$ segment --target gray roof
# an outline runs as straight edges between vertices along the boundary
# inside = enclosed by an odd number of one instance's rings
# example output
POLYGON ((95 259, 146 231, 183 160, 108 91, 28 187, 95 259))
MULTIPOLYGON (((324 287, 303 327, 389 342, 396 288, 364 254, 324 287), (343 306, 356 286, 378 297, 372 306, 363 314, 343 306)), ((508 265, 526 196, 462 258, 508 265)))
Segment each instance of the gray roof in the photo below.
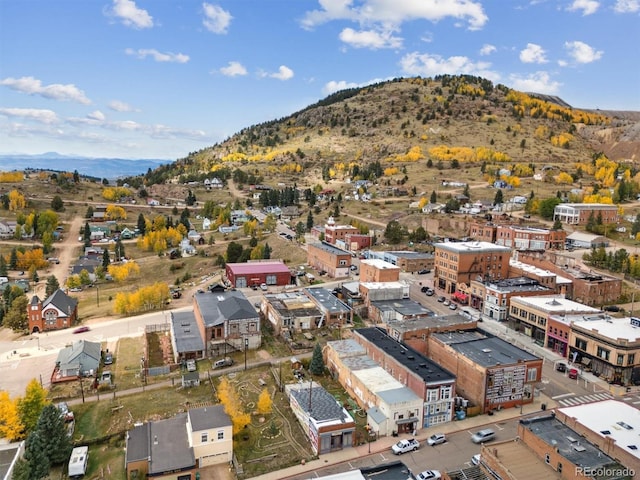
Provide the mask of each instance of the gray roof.
POLYGON ((426 384, 437 383, 453 382, 456 376, 436 363, 410 347, 398 342, 388 335, 384 329, 373 327, 368 328, 356 329, 355 333, 360 335, 410 370, 421 377, 426 384))
POLYGON ((188 413, 193 432, 217 428, 232 426, 231 417, 224 411, 224 407, 221 405, 213 405, 215 406, 210 406, 192 409, 188 413))
POLYGON ((346 256, 351 257, 350 252, 340 249, 329 243, 325 242, 315 243, 310 244, 317 248, 329 253, 333 255, 342 255, 346 256))
POLYGON ((197 325, 194 313, 191 310, 186 312, 171 312, 171 317, 173 334, 175 341, 177 353, 181 354, 183 353, 198 352, 204 350, 204 343, 197 325))
POLYGON ((149 459, 149 474, 159 474, 165 472, 196 467, 196 463, 193 450, 189 445, 186 426, 187 414, 182 413, 171 418, 141 425, 127 432, 127 441, 126 462, 149 459))
MULTIPOLYGON (((596 471, 605 467, 612 470, 617 469, 621 471, 623 467, 613 459, 605 454, 595 445, 586 440, 583 436, 558 420, 553 413, 548 415, 534 417, 520 420, 520 424, 524 426, 558 453, 575 465, 596 471)), ((604 478, 613 478, 606 475, 604 478)))
POLYGON ((396 299, 394 300, 390 300, 370 301, 371 305, 381 311, 390 311, 398 313, 404 317, 411 316, 430 316, 435 315, 433 311, 425 307, 418 302, 410 299, 396 299))
POLYGON ((485 283, 485 287, 502 292, 513 292, 534 291, 538 291, 542 292, 547 291, 551 291, 551 289, 541 284, 536 280, 523 276, 498 280, 497 281, 491 280, 485 283))
POLYGON ((432 333, 432 336, 442 342, 449 345, 461 354, 475 362, 475 363, 484 367, 491 367, 499 365, 510 365, 518 363, 520 361, 532 361, 539 360, 540 358, 497 337, 492 336, 481 330, 469 330, 447 333, 432 333))
POLYGON ((295 398, 302 409, 314 419, 317 421, 339 420, 343 422, 352 421, 346 413, 343 408, 334 397, 321 386, 316 383, 299 384, 300 389, 291 389, 291 395, 295 398))
POLYGON ((69 316, 75 311, 77 306, 78 302, 77 300, 67 295, 62 289, 58 289, 49 297, 43 302, 43 311, 48 305, 52 305, 69 316))
POLYGON ((381 391, 376 392, 376 395, 389 405, 395 405, 400 404, 406 402, 412 402, 420 399, 409 387, 403 387, 399 388, 381 391))
POLYGON ((85 257, 80 257, 76 264, 72 266, 71 270, 71 274, 80 274, 82 270, 86 270, 89 273, 93 273, 96 267, 102 265, 102 261, 101 259, 85 257))
POLYGON ((379 423, 383 422, 387 418, 385 414, 376 406, 374 406, 367 410, 367 415, 375 422, 379 424, 379 423))
POLYGON ((400 332, 408 332, 427 329, 432 329, 453 328, 458 326, 477 323, 476 321, 469 318, 461 313, 459 309, 454 314, 439 316, 438 315, 425 317, 413 318, 408 321, 404 319, 387 321, 387 325, 390 330, 394 330, 400 332))
POLYGON ((210 292, 195 293, 194 297, 201 313, 206 327, 221 325, 227 320, 252 319, 259 320, 258 314, 256 310, 241 292, 236 290, 231 291, 210 293, 210 292))
POLYGON ((340 313, 348 314, 351 310, 351 308, 339 299, 327 288, 307 288, 306 291, 325 311, 331 314, 340 313))
POLYGON ((101 360, 101 347, 100 343, 86 341, 85 339, 74 342, 71 346, 63 348, 59 353, 56 362, 59 366, 60 370, 68 370, 71 368, 80 368, 80 371, 85 371, 92 370, 97 371, 101 360))

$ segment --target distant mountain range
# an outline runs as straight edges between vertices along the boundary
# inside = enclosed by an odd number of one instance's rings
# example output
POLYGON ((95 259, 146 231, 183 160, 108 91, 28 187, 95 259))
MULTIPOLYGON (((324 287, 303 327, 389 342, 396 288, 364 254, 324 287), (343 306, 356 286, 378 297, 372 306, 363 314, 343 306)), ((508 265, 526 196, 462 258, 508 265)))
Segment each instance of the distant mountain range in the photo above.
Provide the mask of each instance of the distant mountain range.
POLYGON ((164 164, 172 163, 172 160, 160 159, 141 159, 97 158, 61 155, 55 152, 49 152, 36 155, 12 154, 0 155, 0 170, 5 171, 30 169, 73 172, 77 170, 80 175, 92 177, 112 179, 120 177, 133 176, 145 174, 149 169, 153 170, 164 164))

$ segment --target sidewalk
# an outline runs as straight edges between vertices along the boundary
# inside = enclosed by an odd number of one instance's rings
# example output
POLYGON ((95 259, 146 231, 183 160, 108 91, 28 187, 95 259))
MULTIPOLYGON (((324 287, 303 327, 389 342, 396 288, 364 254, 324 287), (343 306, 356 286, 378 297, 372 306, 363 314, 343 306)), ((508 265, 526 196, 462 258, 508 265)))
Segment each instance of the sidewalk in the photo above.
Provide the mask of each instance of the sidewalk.
MULTIPOLYGON (((344 464, 344 472, 357 468, 349 463, 370 455, 380 453, 390 453, 391 446, 396 443, 399 439, 408 437, 406 435, 399 437, 388 436, 380 438, 374 442, 322 455, 317 460, 279 470, 251 478, 259 480, 282 480, 307 474, 311 477, 311 473, 330 466, 344 464)), ((531 404, 524 405, 520 414, 520 407, 500 410, 491 415, 480 415, 450 422, 431 428, 422 430, 415 436, 423 445, 427 438, 434 433, 442 433, 449 434, 464 431, 474 432, 482 427, 505 422, 523 416, 544 413, 541 406, 545 403, 545 409, 551 409, 557 406, 556 402, 541 393, 531 404)))

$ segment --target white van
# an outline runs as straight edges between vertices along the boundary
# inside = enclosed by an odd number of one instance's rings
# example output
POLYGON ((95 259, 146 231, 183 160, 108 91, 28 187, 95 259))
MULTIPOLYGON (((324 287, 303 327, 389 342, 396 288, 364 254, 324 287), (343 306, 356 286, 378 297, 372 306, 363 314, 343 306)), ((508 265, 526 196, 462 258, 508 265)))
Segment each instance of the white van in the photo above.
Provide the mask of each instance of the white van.
POLYGON ((80 446, 73 449, 69 462, 68 469, 68 476, 72 479, 77 479, 82 477, 85 475, 88 461, 88 446, 80 446))
POLYGON ((4 276, 1 276, 0 279, 0 285, 3 284, 8 283, 8 277, 4 276))

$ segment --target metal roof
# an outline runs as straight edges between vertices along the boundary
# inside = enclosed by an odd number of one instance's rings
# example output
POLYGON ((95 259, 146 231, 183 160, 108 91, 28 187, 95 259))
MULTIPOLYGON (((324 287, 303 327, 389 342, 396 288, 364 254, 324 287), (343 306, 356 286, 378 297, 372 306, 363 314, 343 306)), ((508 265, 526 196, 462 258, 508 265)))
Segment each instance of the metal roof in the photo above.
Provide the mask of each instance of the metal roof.
POLYGON ((171 312, 171 319, 174 339, 175 339, 177 353, 197 352, 204 350, 204 342, 200 334, 193 311, 187 311, 185 312, 171 312))

